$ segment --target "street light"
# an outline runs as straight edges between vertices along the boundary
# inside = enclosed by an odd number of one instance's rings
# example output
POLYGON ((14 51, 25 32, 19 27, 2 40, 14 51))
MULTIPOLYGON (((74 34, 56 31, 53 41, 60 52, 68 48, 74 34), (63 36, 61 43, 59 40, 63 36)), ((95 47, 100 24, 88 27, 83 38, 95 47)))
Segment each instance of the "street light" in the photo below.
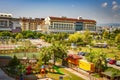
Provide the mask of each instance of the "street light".
POLYGON ((23 53, 25 59, 26 55, 26 52, 25 41, 23 38, 22 41, 23 44, 22 44, 24 52, 23 50, 24 55, 23 53))
POLYGON ((26 46, 25 41, 24 39, 24 41, 24 57, 26 57, 26 49, 25 44, 26 46))

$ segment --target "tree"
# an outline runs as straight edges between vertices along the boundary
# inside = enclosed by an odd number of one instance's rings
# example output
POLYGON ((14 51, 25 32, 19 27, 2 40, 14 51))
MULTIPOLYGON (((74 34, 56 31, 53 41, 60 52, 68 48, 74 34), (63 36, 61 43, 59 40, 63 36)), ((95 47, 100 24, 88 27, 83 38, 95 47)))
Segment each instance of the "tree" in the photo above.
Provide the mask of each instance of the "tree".
POLYGON ((55 43, 53 43, 53 45, 49 47, 45 47, 41 49, 40 54, 41 57, 40 57, 43 62, 44 60, 44 64, 45 64, 51 59, 55 62, 53 63, 55 66, 56 61, 59 57, 60 60, 61 58, 64 65, 64 59, 67 55, 67 51, 66 47, 61 44, 55 43))
POLYGON ((97 52, 92 52, 88 54, 87 53, 86 59, 90 62, 91 62, 95 64, 95 68, 96 70, 95 71, 101 74, 101 72, 105 70, 107 68, 106 55, 105 53, 97 52))
POLYGON ((62 64, 64 64, 64 59, 67 55, 67 50, 66 46, 64 46, 61 44, 57 43, 53 43, 53 45, 51 47, 51 54, 53 54, 54 65, 55 65, 56 61, 58 58, 62 59, 62 64))
POLYGON ((18 33, 15 38, 18 40, 23 38, 23 35, 20 33, 18 33))
POLYGON ((12 34, 8 31, 5 31, 1 32, 0 36, 11 36, 12 34))
POLYGON ((105 30, 103 33, 103 38, 105 39, 109 39, 110 36, 108 31, 105 30))
POLYGON ((115 38, 115 42, 118 44, 120 44, 120 34, 118 34, 115 38))
POLYGON ((34 34, 32 33, 27 33, 26 36, 26 38, 34 38, 34 34))
POLYGON ((92 38, 91 34, 89 30, 86 30, 83 35, 83 40, 86 44, 90 44, 92 39, 92 38))
POLYGON ((68 37, 70 42, 75 43, 76 43, 78 38, 76 38, 78 37, 73 34, 69 34, 71 35, 68 37))
POLYGON ((73 33, 75 34, 70 34, 68 38, 70 42, 75 43, 84 41, 81 39, 83 38, 82 34, 78 33, 73 33))
POLYGON ((20 62, 15 55, 14 55, 13 59, 9 62, 8 66, 13 67, 15 67, 19 65, 20 63, 20 62))
POLYGON ((51 59, 50 48, 51 47, 43 47, 40 51, 40 60, 39 58, 40 63, 42 63, 41 60, 43 61, 45 65, 46 65, 49 60, 51 59))

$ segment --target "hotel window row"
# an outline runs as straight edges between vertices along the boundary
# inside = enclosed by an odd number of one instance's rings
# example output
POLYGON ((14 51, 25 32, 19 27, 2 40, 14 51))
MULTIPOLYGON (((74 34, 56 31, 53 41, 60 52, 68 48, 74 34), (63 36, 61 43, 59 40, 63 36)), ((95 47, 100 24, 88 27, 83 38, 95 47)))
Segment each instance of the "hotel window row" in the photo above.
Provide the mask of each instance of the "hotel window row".
POLYGON ((72 23, 66 23, 58 22, 54 22, 50 24, 52 25, 48 28, 50 29, 54 29, 63 30, 73 30, 74 28, 74 24, 72 23))

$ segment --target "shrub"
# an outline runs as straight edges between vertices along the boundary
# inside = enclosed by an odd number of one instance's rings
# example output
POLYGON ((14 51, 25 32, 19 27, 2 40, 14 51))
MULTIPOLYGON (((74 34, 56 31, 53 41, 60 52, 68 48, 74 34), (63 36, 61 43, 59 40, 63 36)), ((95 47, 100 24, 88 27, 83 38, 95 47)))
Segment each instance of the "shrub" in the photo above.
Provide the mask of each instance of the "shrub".
POLYGON ((8 66, 13 67, 18 66, 20 63, 20 59, 19 61, 15 55, 14 56, 12 60, 11 58, 11 60, 8 65, 8 66))
POLYGON ((117 46, 118 50, 120 50, 120 45, 117 46))

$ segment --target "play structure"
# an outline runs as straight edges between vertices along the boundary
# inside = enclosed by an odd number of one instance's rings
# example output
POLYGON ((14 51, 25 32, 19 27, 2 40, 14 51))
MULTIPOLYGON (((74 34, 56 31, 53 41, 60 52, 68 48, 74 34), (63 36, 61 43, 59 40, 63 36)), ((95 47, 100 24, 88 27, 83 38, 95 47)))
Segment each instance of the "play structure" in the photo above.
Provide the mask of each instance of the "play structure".
POLYGON ((95 66, 93 63, 83 60, 82 61, 82 57, 76 54, 69 54, 66 60, 67 60, 68 64, 69 67, 73 69, 78 71, 78 68, 89 72, 94 72, 95 66))
POLYGON ((33 67, 29 66, 26 68, 26 75, 27 75, 31 74, 32 68, 33 67))
POLYGON ((79 63, 79 59, 82 59, 82 57, 76 54, 69 54, 66 60, 70 63, 76 65, 80 64, 79 63))
POLYGON ((80 68, 86 71, 93 72, 94 72, 95 67, 93 63, 85 61, 86 60, 79 60, 79 68, 80 68))
POLYGON ((40 69, 40 73, 42 77, 46 76, 46 70, 44 65, 42 65, 40 69))
POLYGON ((59 67, 55 66, 53 66, 53 69, 56 70, 57 73, 60 74, 64 75, 64 73, 59 70, 59 67))

